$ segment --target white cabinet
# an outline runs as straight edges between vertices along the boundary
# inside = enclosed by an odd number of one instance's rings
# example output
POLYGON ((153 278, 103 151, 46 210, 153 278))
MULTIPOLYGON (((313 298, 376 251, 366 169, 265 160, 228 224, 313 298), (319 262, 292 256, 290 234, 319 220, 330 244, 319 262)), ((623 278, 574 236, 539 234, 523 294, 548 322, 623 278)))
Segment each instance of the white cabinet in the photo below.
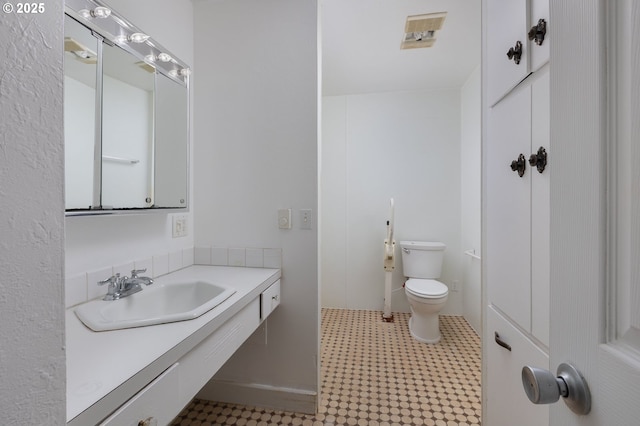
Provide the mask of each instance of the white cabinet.
POLYGON ((184 406, 178 401, 179 383, 179 364, 176 363, 159 376, 127 402, 101 424, 103 426, 115 426, 164 425, 169 424, 176 415, 184 406))
POLYGON ((487 82, 486 93, 489 107, 493 105, 531 73, 542 67, 549 59, 549 48, 548 33, 549 11, 548 0, 485 0, 485 55, 487 62, 487 82), (538 23, 541 23, 540 34, 537 39, 533 33, 537 32, 538 23), (531 31, 533 39, 528 38, 531 31))
POLYGON ((547 354, 494 310, 491 306, 487 311, 486 325, 492 341, 486 340, 487 349, 486 356, 488 360, 485 367, 485 388, 490 390, 486 396, 487 405, 483 417, 483 424, 494 426, 539 426, 548 424, 549 409, 548 405, 535 405, 530 402, 522 389, 521 370, 524 364, 546 369, 550 368, 547 354), (496 339, 504 345, 496 344, 496 339))
POLYGON ((546 153, 550 153, 549 138, 549 74, 547 67, 522 83, 487 113, 487 139, 485 147, 486 186, 485 190, 486 208, 486 285, 489 304, 495 305, 520 327, 548 346, 549 278, 549 164, 540 172, 530 164, 530 159, 542 147, 546 153), (523 168, 522 176, 512 166, 514 161, 519 162, 523 168))
POLYGON ((486 305, 484 311, 485 323, 483 339, 483 424, 494 426, 508 425, 541 426, 548 424, 549 408, 532 404, 527 398, 521 382, 521 369, 525 365, 548 369, 549 324, 550 238, 550 183, 552 160, 550 133, 549 18, 548 0, 484 0, 483 49, 483 91, 486 101, 483 105, 483 233, 485 240, 483 259, 486 305), (522 49, 519 65, 505 53, 518 42, 522 49))

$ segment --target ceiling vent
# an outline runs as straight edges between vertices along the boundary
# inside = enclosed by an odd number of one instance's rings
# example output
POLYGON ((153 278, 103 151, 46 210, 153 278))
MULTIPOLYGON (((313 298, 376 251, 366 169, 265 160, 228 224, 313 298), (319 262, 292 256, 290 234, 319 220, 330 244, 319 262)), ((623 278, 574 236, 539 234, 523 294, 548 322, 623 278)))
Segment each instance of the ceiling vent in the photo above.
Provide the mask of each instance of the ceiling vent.
POLYGON ((436 40, 436 32, 442 28, 447 12, 435 13, 409 16, 406 20, 404 37, 401 45, 401 49, 406 49, 432 47, 436 40))

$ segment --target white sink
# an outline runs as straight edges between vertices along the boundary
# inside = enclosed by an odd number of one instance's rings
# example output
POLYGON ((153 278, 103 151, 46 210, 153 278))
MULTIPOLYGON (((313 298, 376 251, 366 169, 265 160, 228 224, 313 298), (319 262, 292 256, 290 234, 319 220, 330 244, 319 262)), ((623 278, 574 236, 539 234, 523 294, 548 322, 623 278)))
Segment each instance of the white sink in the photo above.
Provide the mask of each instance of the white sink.
POLYGON ((112 301, 94 300, 78 306, 75 310, 76 315, 86 326, 95 331, 102 331, 145 326, 195 319, 223 302, 236 292, 233 289, 203 281, 187 282, 158 285, 154 284, 137 293, 119 300, 112 301))

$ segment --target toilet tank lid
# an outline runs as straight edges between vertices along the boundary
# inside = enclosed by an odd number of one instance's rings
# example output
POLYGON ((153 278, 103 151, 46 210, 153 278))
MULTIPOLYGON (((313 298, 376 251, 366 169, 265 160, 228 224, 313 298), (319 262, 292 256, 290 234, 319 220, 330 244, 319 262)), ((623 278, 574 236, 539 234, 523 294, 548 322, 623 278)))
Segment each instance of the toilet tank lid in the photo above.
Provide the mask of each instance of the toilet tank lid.
POLYGON ((447 246, 441 242, 434 242, 412 241, 401 241, 400 244, 401 248, 405 248, 411 250, 444 250, 447 246))

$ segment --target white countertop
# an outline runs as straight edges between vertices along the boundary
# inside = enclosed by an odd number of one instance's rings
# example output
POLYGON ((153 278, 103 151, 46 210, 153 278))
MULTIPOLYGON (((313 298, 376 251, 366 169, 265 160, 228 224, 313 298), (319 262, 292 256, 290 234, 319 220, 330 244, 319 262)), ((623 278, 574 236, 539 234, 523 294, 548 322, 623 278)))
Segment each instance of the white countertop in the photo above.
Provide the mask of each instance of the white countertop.
POLYGON ((95 332, 84 326, 74 313, 74 308, 69 308, 66 313, 67 406, 67 422, 81 423, 86 419, 102 415, 125 401, 213 332, 281 276, 280 269, 251 268, 195 265, 155 279, 156 283, 172 283, 177 281, 202 280, 234 288, 236 293, 212 310, 193 320, 121 330, 95 332))

